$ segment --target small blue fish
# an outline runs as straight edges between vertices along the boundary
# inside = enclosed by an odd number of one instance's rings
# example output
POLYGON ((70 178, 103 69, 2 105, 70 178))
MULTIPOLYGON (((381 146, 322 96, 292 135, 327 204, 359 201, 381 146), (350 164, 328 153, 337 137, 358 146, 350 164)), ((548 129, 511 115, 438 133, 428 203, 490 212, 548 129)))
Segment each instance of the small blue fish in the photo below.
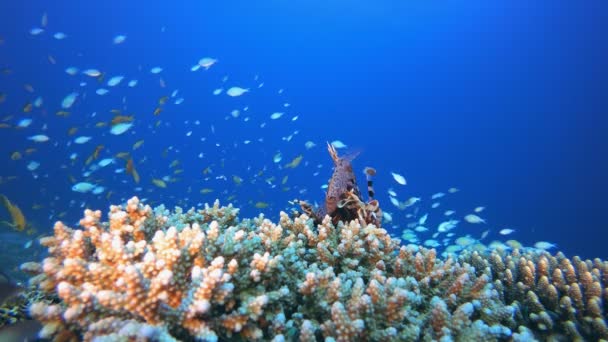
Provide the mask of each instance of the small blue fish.
POLYGON ((116 86, 121 83, 124 78, 124 76, 119 75, 113 77, 108 80, 107 84, 109 87, 113 87, 116 86))
POLYGON ((29 126, 32 122, 33 120, 29 118, 23 118, 18 122, 17 127, 21 128, 25 128, 29 126))
POLYGON ((41 134, 36 135, 32 136, 31 136, 26 139, 36 142, 47 142, 49 139, 49 137, 45 135, 41 134))
POLYGON ((131 123, 120 123, 113 126, 112 127, 110 131, 111 134, 116 135, 120 135, 124 133, 132 127, 134 125, 131 123))
POLYGON ((85 193, 92 191, 95 187, 96 189, 96 185, 91 183, 85 182, 80 182, 75 184, 74 184, 71 189, 76 192, 85 193))
POLYGON ((61 32, 58 32, 53 35, 53 37, 57 40, 62 40, 68 37, 67 36, 65 33, 61 32))
POLYGON ((77 98, 79 94, 76 92, 72 92, 65 97, 62 102, 62 108, 64 109, 68 109, 73 105, 77 98))
POLYGON ((30 161, 27 166, 27 169, 30 171, 35 171, 40 165, 40 163, 35 161, 30 161))
POLYGON ((82 144, 86 143, 91 140, 91 137, 87 136, 80 136, 74 139, 74 143, 78 144, 82 144))
POLYGON ((117 45, 120 44, 121 44, 126 40, 127 36, 125 35, 116 35, 113 39, 113 44, 117 45))

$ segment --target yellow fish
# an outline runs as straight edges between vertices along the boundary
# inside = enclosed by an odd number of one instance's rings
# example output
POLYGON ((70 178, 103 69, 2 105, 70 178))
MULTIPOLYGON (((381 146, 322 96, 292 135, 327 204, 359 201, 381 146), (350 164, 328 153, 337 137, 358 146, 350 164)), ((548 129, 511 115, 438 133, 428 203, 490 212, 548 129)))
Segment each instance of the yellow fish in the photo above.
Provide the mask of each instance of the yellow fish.
POLYGON ((162 179, 158 179, 154 178, 153 180, 152 178, 152 183, 158 187, 161 188, 166 188, 167 186, 167 185, 162 179))
POLYGON ((168 101, 169 97, 168 96, 164 96, 160 98, 159 101, 159 105, 163 105, 168 101))
POLYGON ((22 158, 22 154, 18 151, 16 151, 11 154, 11 160, 20 160, 22 158))
POLYGON ((116 154, 117 159, 118 158, 125 159, 125 160, 129 158, 130 154, 129 152, 120 152, 116 154))
POLYGON ((286 168, 296 168, 301 162, 303 158, 303 155, 298 155, 300 156, 295 157, 291 162, 285 165, 286 168))
MULTIPOLYGON (((157 116, 162 112, 162 108, 160 107, 159 107, 155 109, 153 113, 156 117, 157 116)), ((158 122, 157 125, 158 127, 158 122)))
POLYGON ((200 190, 200 193, 203 194, 208 194, 214 191, 213 189, 208 188, 204 188, 200 190))
POLYGON ((142 146, 144 142, 143 138, 142 140, 140 140, 135 143, 134 144, 132 148, 134 150, 135 150, 142 146))
POLYGON ((255 202, 255 207, 259 209, 263 209, 268 207, 269 205, 268 203, 264 202, 257 202, 256 204, 255 202))
POLYGON ((3 221, 8 225, 19 231, 23 231, 26 226, 26 220, 21 210, 17 206, 10 202, 8 198, 0 193, 0 201, 5 207, 8 211, 11 216, 12 222, 3 221))

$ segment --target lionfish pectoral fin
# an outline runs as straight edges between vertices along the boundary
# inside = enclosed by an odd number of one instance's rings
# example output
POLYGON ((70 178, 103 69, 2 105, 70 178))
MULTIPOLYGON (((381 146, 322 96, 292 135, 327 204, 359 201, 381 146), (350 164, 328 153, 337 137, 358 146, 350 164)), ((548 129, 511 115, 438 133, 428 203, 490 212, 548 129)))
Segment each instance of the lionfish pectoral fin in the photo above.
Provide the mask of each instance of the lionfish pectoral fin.
POLYGON ((337 205, 337 208, 343 208, 350 203, 355 202, 355 200, 351 198, 345 198, 340 200, 337 205))

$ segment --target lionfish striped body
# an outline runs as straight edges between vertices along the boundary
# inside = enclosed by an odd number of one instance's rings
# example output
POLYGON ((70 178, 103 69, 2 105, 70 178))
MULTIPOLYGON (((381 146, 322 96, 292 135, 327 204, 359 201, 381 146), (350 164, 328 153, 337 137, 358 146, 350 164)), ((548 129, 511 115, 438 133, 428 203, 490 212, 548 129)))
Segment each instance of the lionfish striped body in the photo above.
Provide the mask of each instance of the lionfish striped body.
POLYGON ((362 223, 380 226, 381 220, 381 213, 377 199, 373 199, 374 192, 371 177, 375 174, 375 170, 371 168, 366 168, 365 172, 367 176, 368 194, 371 199, 367 204, 361 201, 361 194, 357 184, 356 179, 351 162, 358 155, 355 154, 344 157, 339 157, 334 147, 328 143, 328 151, 334 163, 334 168, 332 176, 328 183, 325 201, 325 206, 315 213, 311 207, 306 202, 300 202, 302 209, 315 220, 315 223, 320 223, 324 216, 328 215, 332 218, 332 222, 336 224, 340 221, 347 222, 358 218, 362 223))

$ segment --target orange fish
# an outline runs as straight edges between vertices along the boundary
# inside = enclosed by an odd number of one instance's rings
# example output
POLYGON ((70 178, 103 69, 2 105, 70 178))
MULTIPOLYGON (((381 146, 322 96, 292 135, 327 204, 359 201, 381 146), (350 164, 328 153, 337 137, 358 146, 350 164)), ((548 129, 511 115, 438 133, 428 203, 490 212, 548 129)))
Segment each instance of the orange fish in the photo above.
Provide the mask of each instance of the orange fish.
POLYGON ((140 179, 139 175, 136 169, 135 168, 134 163, 132 158, 129 158, 126 165, 126 171, 127 173, 132 175, 136 183, 139 183, 140 179))
POLYGON ((85 164, 86 165, 90 164, 92 161, 98 159, 100 152, 104 149, 104 145, 98 145, 93 152, 86 161, 85 164))
POLYGON ((23 112, 28 113, 32 111, 33 106, 30 102, 26 103, 23 107, 23 112))
POLYGON ((134 117, 132 116, 116 115, 111 121, 111 125, 115 125, 120 123, 131 122, 134 120, 134 117))

